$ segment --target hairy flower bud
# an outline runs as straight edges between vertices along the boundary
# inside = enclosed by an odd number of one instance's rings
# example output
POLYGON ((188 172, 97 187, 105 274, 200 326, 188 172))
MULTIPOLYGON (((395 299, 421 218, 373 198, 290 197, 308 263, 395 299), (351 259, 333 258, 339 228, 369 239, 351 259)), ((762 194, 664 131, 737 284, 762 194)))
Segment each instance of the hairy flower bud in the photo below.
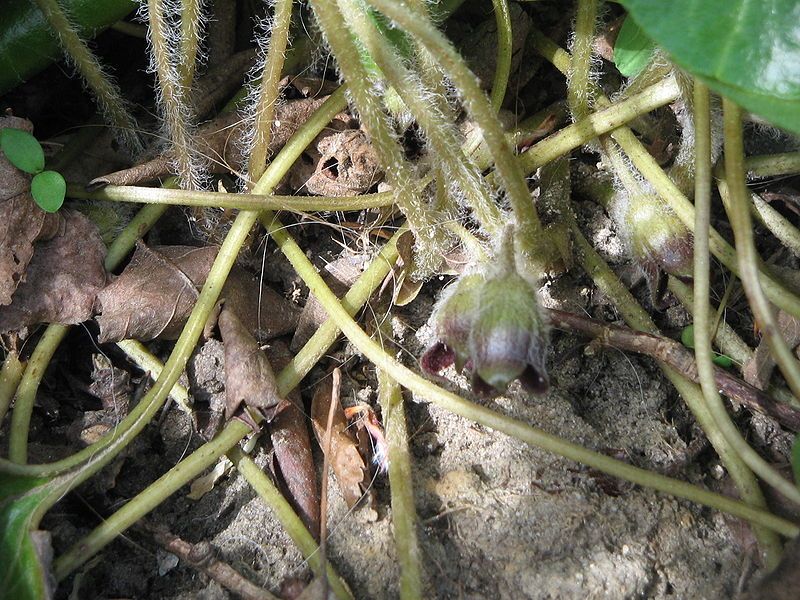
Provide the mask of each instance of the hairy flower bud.
POLYGON ((547 342, 547 332, 542 316, 535 287, 519 274, 514 267, 513 256, 508 261, 501 256, 501 265, 491 267, 495 271, 489 275, 477 274, 466 275, 441 299, 433 318, 435 323, 438 340, 422 357, 421 366, 426 373, 435 374, 454 363, 459 372, 465 367, 470 371, 474 391, 485 396, 492 396, 503 392, 511 381, 519 379, 525 389, 533 393, 545 393, 549 387, 545 367, 545 353, 547 342))
POLYGON ((628 198, 616 198, 615 219, 629 246, 631 254, 649 278, 654 278, 660 269, 681 279, 692 279, 693 243, 691 233, 673 211, 657 196, 646 195, 628 198))

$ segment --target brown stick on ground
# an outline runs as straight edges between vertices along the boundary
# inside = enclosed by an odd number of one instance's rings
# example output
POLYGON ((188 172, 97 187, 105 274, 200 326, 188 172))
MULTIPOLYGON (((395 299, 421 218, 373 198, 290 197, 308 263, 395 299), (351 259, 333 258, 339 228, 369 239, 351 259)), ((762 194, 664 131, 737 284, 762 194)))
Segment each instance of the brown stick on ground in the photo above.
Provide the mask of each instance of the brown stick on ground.
MULTIPOLYGON (((321 564, 326 564, 327 536, 328 481, 330 465, 331 441, 331 432, 336 408, 339 404, 339 400, 341 381, 341 373, 339 368, 335 368, 332 373, 333 381, 330 406, 328 415, 324 445, 324 456, 322 477, 320 511, 321 515, 320 528, 320 540, 319 551, 321 564)), ((322 591, 321 598, 327 598, 329 587, 326 570, 323 569, 321 576, 322 580, 322 591)))
POLYGON ((149 532, 160 546, 194 568, 205 573, 210 577, 229 590, 245 600, 280 600, 278 597, 252 583, 226 563, 216 559, 212 546, 207 542, 192 544, 171 533, 147 522, 142 528, 149 532))
MULTIPOLYGON (((581 333, 592 338, 602 345, 647 355, 665 363, 695 383, 700 382, 693 353, 675 340, 606 323, 563 311, 548 309, 547 314, 552 326, 559 329, 581 333)), ((749 408, 766 414, 774 418, 782 425, 796 432, 800 430, 800 411, 786 404, 776 402, 768 394, 750 385, 722 368, 715 367, 714 372, 715 382, 722 394, 745 405, 749 408)))

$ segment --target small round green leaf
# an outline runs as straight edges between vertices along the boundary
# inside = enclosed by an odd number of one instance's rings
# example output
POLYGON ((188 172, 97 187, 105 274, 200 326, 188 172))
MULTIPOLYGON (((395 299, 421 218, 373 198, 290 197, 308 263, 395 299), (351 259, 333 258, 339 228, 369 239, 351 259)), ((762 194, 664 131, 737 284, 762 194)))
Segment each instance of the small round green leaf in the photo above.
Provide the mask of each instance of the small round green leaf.
POLYGON ((66 192, 66 182, 60 173, 53 171, 45 171, 36 175, 31 182, 31 194, 39 207, 48 212, 56 212, 62 206, 66 192))
POLYGON ((33 174, 41 172, 44 168, 45 160, 43 151, 40 144, 33 135, 23 130, 11 128, 5 128, 0 133, 0 146, 6 157, 14 166, 23 171, 33 174))
POLYGON ((634 77, 646 67, 655 49, 655 44, 635 22, 630 17, 626 17, 615 42, 613 55, 614 63, 621 74, 627 77, 634 77))
POLYGON ((686 347, 692 349, 694 348, 694 329, 693 325, 689 325, 682 330, 681 335, 681 343, 686 347))
POLYGON ((728 368, 732 366, 733 360, 729 356, 722 354, 716 354, 712 360, 713 363, 723 368, 728 368))

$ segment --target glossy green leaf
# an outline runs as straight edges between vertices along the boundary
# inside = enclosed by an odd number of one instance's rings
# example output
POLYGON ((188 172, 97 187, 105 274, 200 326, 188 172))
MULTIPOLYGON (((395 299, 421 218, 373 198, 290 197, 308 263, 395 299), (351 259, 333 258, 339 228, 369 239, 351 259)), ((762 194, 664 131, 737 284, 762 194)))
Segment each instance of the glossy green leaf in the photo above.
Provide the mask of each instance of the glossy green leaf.
POLYGON ((31 182, 31 194, 38 206, 47 212, 56 212, 63 204, 66 192, 66 183, 63 177, 60 173, 53 171, 45 171, 36 175, 31 182))
POLYGON ((800 133, 800 2, 793 0, 672 0, 667 4, 662 0, 620 0, 636 22, 652 40, 669 53, 677 64, 703 80, 715 91, 725 95, 748 110, 784 128, 800 133))
POLYGON ((688 348, 693 349, 694 347, 694 325, 689 325, 682 330, 681 335, 681 343, 688 348))
POLYGON ((655 44, 637 24, 633 19, 627 16, 618 34, 614 47, 613 57, 615 65, 622 75, 629 77, 634 77, 646 67, 655 49, 655 44))
POLYGON ((728 368, 732 366, 733 362, 732 358, 726 355, 722 354, 715 354, 712 360, 713 363, 723 368, 728 368))
POLYGON ((20 477, 0 473, 0 558, 0 581, 4 582, 0 596, 17 600, 42 600, 48 596, 48 573, 41 561, 31 534, 38 525, 35 521, 35 513, 50 492, 43 485, 47 480, 20 477))
POLYGON ((44 154, 40 144, 33 135, 23 130, 11 128, 5 128, 0 131, 0 147, 8 160, 17 168, 28 173, 35 174, 43 170, 45 162, 44 154))

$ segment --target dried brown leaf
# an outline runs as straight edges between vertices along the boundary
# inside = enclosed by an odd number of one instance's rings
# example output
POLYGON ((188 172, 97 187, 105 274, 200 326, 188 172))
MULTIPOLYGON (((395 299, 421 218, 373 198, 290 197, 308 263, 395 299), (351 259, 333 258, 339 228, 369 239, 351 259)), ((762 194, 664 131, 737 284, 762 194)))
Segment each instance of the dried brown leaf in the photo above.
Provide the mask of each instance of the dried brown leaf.
MULTIPOLYGON (((279 473, 286 486, 290 500, 309 531, 317 538, 320 524, 320 500, 317 482, 317 474, 313 458, 307 420, 301 397, 297 391, 292 391, 287 398, 290 404, 275 417, 269 428, 274 451, 276 473, 279 473)), ((284 344, 272 344, 269 350, 269 355, 273 365, 277 368, 283 368, 289 361, 291 355, 284 344)))
POLYGON ((166 339, 176 339, 185 324, 218 251, 217 247, 196 248, 183 246, 164 246, 151 249, 140 242, 130 262, 121 275, 97 296, 102 313, 97 319, 100 326, 99 342, 117 341, 129 338, 147 341, 157 338, 166 339))
POLYGON ((281 398, 270 362, 255 340, 238 318, 229 308, 225 307, 221 312, 218 323, 225 347, 226 418, 230 420, 243 404, 252 409, 258 410, 266 420, 270 421, 286 402, 281 398))
POLYGON ((332 384, 330 378, 326 378, 318 386, 312 401, 312 424, 316 438, 321 447, 324 449, 328 414, 332 400, 337 403, 330 434, 331 438, 331 455, 329 459, 341 491, 348 507, 351 508, 356 505, 362 496, 362 489, 367 489, 368 477, 367 468, 359 452, 357 442, 348 427, 348 423, 338 399, 332 399, 332 384))
POLYGON ((306 191, 312 194, 334 196, 343 196, 356 195, 367 191, 383 179, 383 173, 376 154, 365 133, 357 128, 338 132, 327 131, 319 135, 315 141, 303 155, 303 160, 298 161, 290 172, 289 183, 293 191, 306 191))
POLYGON ((27 192, 18 195, 0 204, 0 305, 10 304, 17 286, 25 279, 25 272, 34 252, 34 242, 41 240, 48 240, 57 234, 62 224, 62 217, 58 214, 46 213, 38 207, 27 192))
POLYGON ((96 297, 107 281, 103 263, 106 250, 96 226, 80 213, 70 210, 62 210, 63 225, 58 235, 36 244, 34 255, 27 266, 24 282, 20 283, 13 295, 11 304, 0 308, 0 332, 14 331, 39 323, 76 324, 91 318, 96 297))

